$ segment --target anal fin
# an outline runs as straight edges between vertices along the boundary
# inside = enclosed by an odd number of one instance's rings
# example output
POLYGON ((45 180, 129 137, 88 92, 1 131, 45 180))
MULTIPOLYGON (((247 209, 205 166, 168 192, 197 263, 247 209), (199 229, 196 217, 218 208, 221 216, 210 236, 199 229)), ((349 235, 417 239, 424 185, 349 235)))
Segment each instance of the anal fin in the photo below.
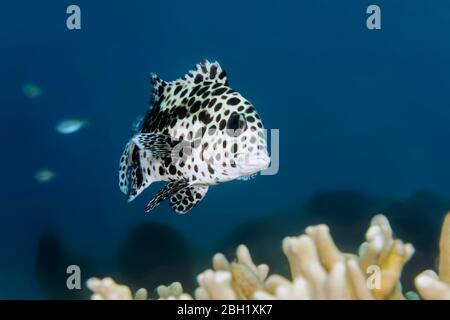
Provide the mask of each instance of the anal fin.
POLYGON ((172 208, 175 212, 184 214, 190 210, 203 199, 208 190, 208 185, 191 185, 181 190, 175 194, 170 197, 170 204, 172 208))

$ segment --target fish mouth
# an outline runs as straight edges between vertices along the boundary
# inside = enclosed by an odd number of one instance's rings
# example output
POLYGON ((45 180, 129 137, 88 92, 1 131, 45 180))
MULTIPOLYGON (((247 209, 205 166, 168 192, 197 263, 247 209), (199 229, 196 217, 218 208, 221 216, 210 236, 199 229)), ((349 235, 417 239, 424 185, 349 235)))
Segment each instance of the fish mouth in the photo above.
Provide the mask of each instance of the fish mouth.
POLYGON ((269 167, 270 161, 270 157, 266 154, 260 154, 256 155, 245 155, 241 161, 238 165, 240 170, 246 174, 250 174, 265 170, 269 167))

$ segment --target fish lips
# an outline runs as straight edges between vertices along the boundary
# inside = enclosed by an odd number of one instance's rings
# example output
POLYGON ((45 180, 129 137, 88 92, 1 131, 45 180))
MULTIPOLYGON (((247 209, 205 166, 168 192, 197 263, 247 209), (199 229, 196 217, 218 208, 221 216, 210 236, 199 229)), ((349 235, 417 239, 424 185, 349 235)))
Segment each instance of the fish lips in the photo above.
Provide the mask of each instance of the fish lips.
POLYGON ((237 164, 240 171, 245 174, 252 174, 260 171, 265 170, 269 167, 270 163, 270 157, 266 154, 244 154, 244 155, 240 157, 240 161, 237 164))

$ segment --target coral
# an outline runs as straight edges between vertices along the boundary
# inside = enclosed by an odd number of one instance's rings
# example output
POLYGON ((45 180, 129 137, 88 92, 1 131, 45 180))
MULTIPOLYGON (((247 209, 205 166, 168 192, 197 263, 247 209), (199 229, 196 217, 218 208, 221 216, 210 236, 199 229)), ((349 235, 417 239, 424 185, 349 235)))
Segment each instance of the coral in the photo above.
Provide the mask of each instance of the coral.
MULTIPOLYGON (((136 291, 133 296, 130 288, 128 286, 117 284, 110 276, 102 279, 94 278, 90 278, 87 282, 87 286, 93 293, 91 296, 91 300, 144 300, 148 299, 148 293, 146 289, 142 288, 136 291)), ((157 288, 157 292, 161 300, 172 300, 176 299, 183 300, 191 300, 192 298, 189 294, 183 293, 182 285, 178 282, 174 282, 169 286, 164 286, 162 285, 157 288)))
POLYGON ((288 237, 283 240, 283 250, 289 261, 292 281, 277 275, 269 277, 265 284, 265 290, 257 293, 254 298, 301 299, 403 299, 399 280, 403 266, 407 262, 414 252, 412 245, 393 239, 391 229, 387 219, 381 215, 377 215, 372 220, 371 225, 366 234, 366 241, 360 246, 359 255, 346 254, 339 251, 334 242, 326 225, 311 226, 306 229, 306 234, 298 237, 288 237))
POLYGON ((87 282, 87 287, 94 293, 91 297, 92 300, 129 300, 133 299, 133 297, 130 288, 124 285, 119 285, 111 278, 108 277, 103 279, 94 278, 90 278, 87 282))
MULTIPOLYGON (((358 299, 366 300, 379 299, 405 299, 400 282, 401 273, 404 266, 414 253, 413 245, 394 238, 392 230, 386 217, 378 214, 372 220, 369 228, 366 233, 366 241, 362 243, 357 254, 342 253, 332 239, 329 229, 326 225, 311 226, 305 229, 305 234, 295 237, 286 237, 281 244, 288 261, 291 275, 290 279, 276 274, 269 275, 269 267, 265 264, 255 265, 247 247, 243 245, 238 246, 236 253, 236 260, 231 262, 221 253, 214 255, 211 268, 199 274, 197 278, 198 286, 194 294, 195 299, 358 299)), ((441 256, 438 276, 430 270, 425 271, 416 278, 416 285, 422 298, 437 298, 450 299, 450 213, 445 220, 440 243, 441 256)), ((141 289, 133 296, 128 287, 117 284, 109 278, 101 280, 94 278, 89 280, 88 287, 94 292, 92 299, 144 299, 148 297, 145 289, 141 289)), ((168 286, 161 286, 156 289, 160 299, 192 299, 193 297, 184 292, 180 283, 176 282, 168 286)), ((417 293, 410 292, 405 295, 409 299, 418 299, 417 293)))
POLYGON ((439 259, 439 267, 438 274, 431 270, 427 270, 418 275, 415 279, 415 285, 422 299, 443 300, 441 299, 450 300, 450 211, 444 219, 439 245, 440 252, 439 259))

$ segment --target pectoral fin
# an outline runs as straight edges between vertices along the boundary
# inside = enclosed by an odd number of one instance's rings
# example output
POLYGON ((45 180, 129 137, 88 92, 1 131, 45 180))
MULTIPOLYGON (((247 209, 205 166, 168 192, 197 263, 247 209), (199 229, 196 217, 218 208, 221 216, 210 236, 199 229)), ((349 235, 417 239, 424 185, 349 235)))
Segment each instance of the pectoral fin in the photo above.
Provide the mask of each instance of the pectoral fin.
POLYGON ((144 133, 136 135, 131 139, 137 147, 142 150, 148 150, 154 156, 160 158, 166 158, 171 156, 171 153, 174 147, 181 141, 173 138, 170 136, 158 133, 144 133))

